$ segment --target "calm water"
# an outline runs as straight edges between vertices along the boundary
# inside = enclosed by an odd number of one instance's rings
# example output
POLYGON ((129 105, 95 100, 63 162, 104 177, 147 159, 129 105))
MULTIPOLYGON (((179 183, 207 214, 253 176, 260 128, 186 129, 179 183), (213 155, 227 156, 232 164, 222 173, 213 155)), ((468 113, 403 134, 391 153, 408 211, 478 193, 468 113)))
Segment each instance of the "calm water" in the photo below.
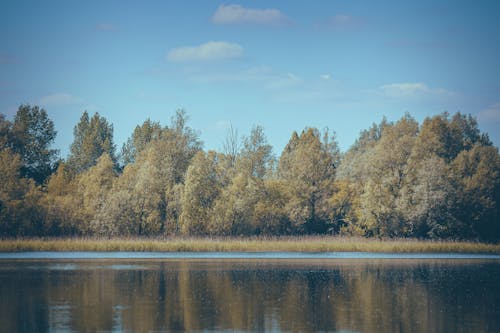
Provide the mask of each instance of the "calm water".
POLYGON ((0 332, 168 332, 191 331, 356 332, 500 332, 500 261, 498 257, 410 256, 399 257, 340 255, 262 255, 249 259, 241 255, 232 256, 209 254, 188 258, 146 258, 124 259, 112 254, 92 259, 85 259, 80 255, 55 255, 40 259, 15 259, 11 256, 0 258, 0 332))

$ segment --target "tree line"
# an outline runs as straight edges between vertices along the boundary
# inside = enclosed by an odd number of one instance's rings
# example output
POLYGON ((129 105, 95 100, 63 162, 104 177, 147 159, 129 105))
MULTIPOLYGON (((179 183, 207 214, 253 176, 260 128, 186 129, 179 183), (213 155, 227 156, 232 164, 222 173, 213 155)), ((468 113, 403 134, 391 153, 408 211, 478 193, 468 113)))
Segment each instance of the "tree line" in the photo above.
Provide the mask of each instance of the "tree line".
POLYGON ((394 123, 385 119, 362 132, 349 150, 342 154, 332 131, 307 127, 300 132, 293 132, 288 143, 279 156, 275 156, 262 127, 254 126, 249 134, 240 138, 233 128, 228 131, 222 151, 204 151, 197 132, 188 126, 188 117, 183 110, 177 111, 166 126, 149 119, 137 126, 119 152, 113 140, 113 125, 97 113, 91 116, 85 111, 74 129, 74 137, 68 158, 62 160, 52 146, 57 133, 46 111, 36 106, 21 105, 12 122, 0 113, 0 235, 4 237, 29 236, 163 236, 176 235, 205 236, 333 234, 373 237, 403 237, 500 241, 500 154, 486 134, 481 132, 474 117, 470 115, 444 113, 426 118, 420 125, 409 113, 394 123))

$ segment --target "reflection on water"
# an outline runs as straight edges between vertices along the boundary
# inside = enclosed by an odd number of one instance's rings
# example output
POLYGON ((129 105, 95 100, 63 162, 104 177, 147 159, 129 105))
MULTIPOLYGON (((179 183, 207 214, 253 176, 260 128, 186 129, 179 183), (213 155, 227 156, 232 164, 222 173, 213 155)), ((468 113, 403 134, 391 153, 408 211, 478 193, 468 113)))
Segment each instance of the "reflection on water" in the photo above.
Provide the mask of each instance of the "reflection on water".
POLYGON ((6 332, 29 332, 68 331, 91 332, 100 331, 123 332, 232 331, 276 331, 299 332, 323 331, 334 332, 500 332, 500 291, 498 287, 500 272, 500 260, 365 260, 233 260, 199 259, 193 260, 158 260, 0 261, 0 328, 6 332))

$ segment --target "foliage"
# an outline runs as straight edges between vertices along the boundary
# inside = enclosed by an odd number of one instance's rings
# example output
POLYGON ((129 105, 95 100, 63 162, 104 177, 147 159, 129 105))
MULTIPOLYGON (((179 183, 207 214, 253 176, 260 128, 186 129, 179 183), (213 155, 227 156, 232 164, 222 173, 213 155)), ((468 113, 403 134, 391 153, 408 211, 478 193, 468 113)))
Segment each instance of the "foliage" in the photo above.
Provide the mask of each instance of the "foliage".
POLYGON ((17 111, 12 123, 5 119, 4 115, 0 115, 0 149, 9 148, 21 158, 22 163, 20 168, 21 176, 32 179, 38 184, 42 184, 53 171, 56 160, 57 150, 50 148, 56 136, 54 124, 49 118, 46 111, 37 106, 21 105, 17 111))
POLYGON ((159 139, 161 135, 162 131, 161 125, 157 122, 152 122, 149 118, 140 126, 136 126, 132 135, 122 147, 121 156, 121 162, 123 166, 125 166, 131 163, 134 163, 138 154, 145 149, 148 144, 152 141, 159 139))
POLYGON ((382 121, 361 132, 353 146, 341 155, 333 131, 310 128, 294 133, 278 158, 274 156, 262 127, 254 126, 249 134, 240 140, 236 130, 230 129, 222 152, 204 151, 197 133, 189 126, 186 112, 178 109, 168 126, 148 120, 136 127, 122 149, 118 166, 113 139, 113 125, 97 113, 91 117, 85 111, 75 127, 69 158, 56 163, 56 151, 50 148, 56 133, 52 122, 45 111, 37 107, 20 106, 13 123, 0 114, 0 237, 39 236, 163 237, 168 236, 227 236, 328 234, 386 238, 407 238, 500 241, 500 154, 487 135, 479 130, 476 120, 469 115, 445 113, 424 119, 421 125, 408 114, 395 122, 382 121))
POLYGON ((287 209, 291 223, 297 232, 316 233, 325 233, 330 226, 328 217, 329 205, 329 199, 333 193, 336 167, 339 163, 340 156, 338 148, 333 136, 326 130, 321 139, 321 134, 316 128, 306 128, 299 136, 295 131, 281 155, 278 168, 279 176, 285 183, 290 195, 290 199, 287 205, 287 209))
POLYGON ((96 113, 90 118, 86 110, 82 115, 79 122, 74 128, 74 140, 70 148, 70 155, 68 159, 68 167, 73 173, 78 174, 88 169, 96 164, 98 159, 106 152, 115 164, 116 163, 115 150, 115 146, 113 142, 113 126, 103 117, 96 113))

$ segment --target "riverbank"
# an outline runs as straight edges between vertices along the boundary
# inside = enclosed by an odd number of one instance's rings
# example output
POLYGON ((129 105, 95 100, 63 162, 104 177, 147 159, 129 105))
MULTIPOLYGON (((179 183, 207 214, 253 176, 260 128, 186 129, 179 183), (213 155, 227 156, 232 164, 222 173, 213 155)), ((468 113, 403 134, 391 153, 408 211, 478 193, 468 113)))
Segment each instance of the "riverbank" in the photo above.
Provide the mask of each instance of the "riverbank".
POLYGON ((356 252, 401 253, 477 253, 500 254, 500 244, 490 244, 474 242, 410 240, 406 239, 388 240, 340 237, 306 237, 248 238, 174 238, 156 239, 136 238, 128 239, 124 238, 108 239, 85 238, 45 239, 16 239, 0 240, 0 252, 43 251, 97 251, 101 252, 120 251, 143 252, 356 252))

